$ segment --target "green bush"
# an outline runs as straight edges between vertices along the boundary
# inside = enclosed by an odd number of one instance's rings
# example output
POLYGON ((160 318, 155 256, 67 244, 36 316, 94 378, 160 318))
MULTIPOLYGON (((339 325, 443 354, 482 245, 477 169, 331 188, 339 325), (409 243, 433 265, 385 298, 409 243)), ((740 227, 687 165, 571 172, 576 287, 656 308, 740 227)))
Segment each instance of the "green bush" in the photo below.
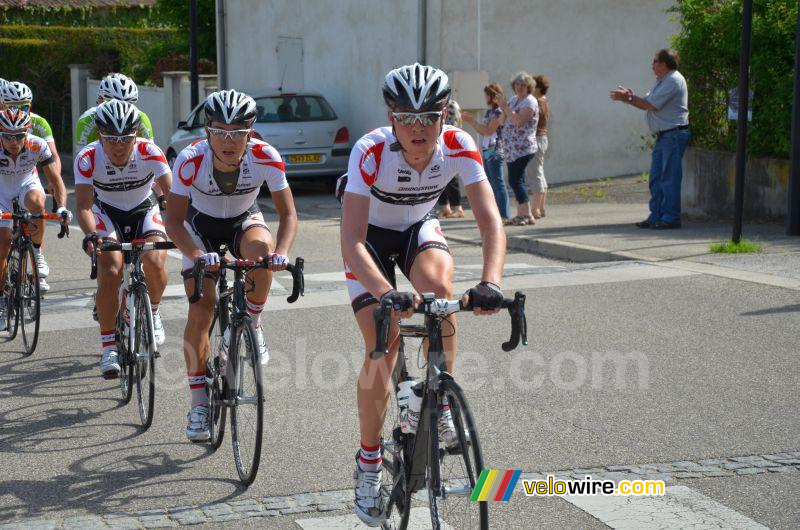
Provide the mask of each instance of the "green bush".
POLYGON ((0 30, 0 47, 3 59, 0 63, 0 76, 8 80, 19 80, 29 85, 34 93, 33 111, 45 116, 51 124, 57 144, 61 150, 71 147, 71 121, 69 63, 87 63, 92 65, 93 75, 98 77, 116 69, 132 75, 140 71, 148 72, 148 64, 152 70, 152 59, 149 54, 150 48, 179 49, 186 46, 175 29, 150 29, 32 26, 16 25, 1 25, 0 30))
MULTIPOLYGON (((689 90, 690 122, 692 126, 693 145, 711 149, 736 150, 736 122, 727 120, 728 90, 738 87, 738 79, 742 22, 742 0, 676 0, 676 5, 670 10, 679 16, 681 31, 674 38, 673 46, 680 54, 680 71, 686 77, 689 90)), ((754 95, 751 106, 753 118, 748 128, 748 152, 757 156, 788 157, 789 153, 794 67, 795 39, 798 5, 796 0, 759 0, 754 3, 750 87, 754 95)))

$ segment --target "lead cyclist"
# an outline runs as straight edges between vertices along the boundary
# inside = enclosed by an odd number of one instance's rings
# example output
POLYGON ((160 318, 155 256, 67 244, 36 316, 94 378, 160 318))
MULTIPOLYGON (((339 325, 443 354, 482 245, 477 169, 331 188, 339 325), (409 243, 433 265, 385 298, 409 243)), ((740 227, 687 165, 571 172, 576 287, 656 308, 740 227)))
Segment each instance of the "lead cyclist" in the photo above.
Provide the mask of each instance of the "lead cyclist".
MULTIPOLYGON (((422 299, 418 295, 396 291, 394 269, 396 263, 417 292, 433 292, 439 298, 452 298, 453 259, 438 221, 431 211, 445 186, 455 175, 461 178, 482 237, 483 269, 481 281, 463 295, 462 302, 473 304, 475 314, 492 314, 498 312, 504 297, 500 287, 505 256, 505 235, 492 190, 484 172, 480 155, 472 138, 460 129, 444 124, 451 90, 446 74, 435 67, 413 64, 392 70, 386 75, 383 90, 390 126, 376 129, 361 138, 351 152, 342 209, 341 242, 347 285, 356 319, 364 340, 365 356, 358 382, 357 397, 361 436, 355 471, 355 511, 361 520, 369 526, 379 526, 385 519, 385 499, 381 493, 381 469, 380 435, 392 389, 391 378, 399 346, 398 317, 409 317, 422 299), (373 312, 379 301, 391 301, 393 308, 393 323, 389 333, 389 354, 378 360, 369 358, 376 339, 373 312)), ((440 439, 449 447, 459 442, 447 406, 443 404, 438 428, 440 439)), ((456 358, 456 318, 452 314, 448 319, 454 332, 442 339, 448 372, 453 372, 456 358)))

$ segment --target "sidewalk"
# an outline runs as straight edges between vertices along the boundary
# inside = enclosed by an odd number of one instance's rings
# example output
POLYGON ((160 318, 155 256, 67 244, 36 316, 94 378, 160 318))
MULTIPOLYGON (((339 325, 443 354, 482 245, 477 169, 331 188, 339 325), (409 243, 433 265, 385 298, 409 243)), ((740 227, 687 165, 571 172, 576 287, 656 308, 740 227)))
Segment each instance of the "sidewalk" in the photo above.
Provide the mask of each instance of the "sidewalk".
MULTIPOLYGON (((763 253, 735 255, 710 253, 709 244, 730 240, 732 231, 731 223, 692 221, 684 221, 681 230, 654 230, 636 228, 633 223, 647 218, 649 194, 647 184, 639 177, 625 177, 609 182, 572 185, 552 189, 548 199, 547 216, 537 221, 535 225, 521 227, 507 226, 506 231, 509 250, 534 253, 557 259, 579 262, 602 262, 622 260, 637 260, 732 278, 800 290, 800 237, 786 236, 784 225, 744 223, 743 238, 763 244, 763 253)), ((443 219, 442 225, 448 239, 466 243, 480 244, 480 237, 471 212, 467 211, 464 219, 443 219)))

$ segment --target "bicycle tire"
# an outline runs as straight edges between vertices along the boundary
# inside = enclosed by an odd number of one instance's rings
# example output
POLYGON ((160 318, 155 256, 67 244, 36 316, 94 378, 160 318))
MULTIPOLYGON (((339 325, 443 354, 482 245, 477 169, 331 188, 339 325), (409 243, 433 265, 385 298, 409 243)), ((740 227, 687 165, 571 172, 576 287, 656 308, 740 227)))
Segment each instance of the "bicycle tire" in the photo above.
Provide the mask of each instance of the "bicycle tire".
POLYGON ((245 317, 233 323, 229 353, 230 366, 227 380, 234 392, 231 404, 231 430, 234 459, 238 475, 243 485, 248 486, 254 481, 259 467, 263 433, 263 392, 260 361, 257 349, 256 333, 252 321, 245 317), (255 415, 250 422, 249 411, 254 411, 255 415), (252 447, 248 447, 248 442, 252 442, 252 447), (232 370, 234 377, 229 377, 232 370), (250 382, 248 376, 253 376, 250 382), (247 428, 253 423, 252 428, 247 428), (252 383, 252 389, 248 383, 252 383))
MULTIPOLYGON (((455 430, 459 437, 458 447, 454 452, 441 447, 436 458, 430 460, 429 465, 438 465, 442 492, 435 492, 429 480, 428 486, 429 500, 433 529, 439 529, 444 523, 454 528, 469 529, 473 528, 488 529, 488 501, 473 502, 469 500, 476 483, 483 469, 483 459, 477 432, 472 414, 461 389, 457 383, 451 379, 443 378, 440 382, 438 398, 439 404, 446 395, 455 430)), ((438 418, 442 411, 437 411, 437 425, 432 427, 432 431, 438 436, 438 418)))
POLYGON ((133 387, 133 365, 129 362, 130 342, 130 334, 127 330, 128 326, 124 322, 124 312, 121 306, 117 311, 116 328, 116 333, 115 333, 118 352, 118 361, 120 365, 120 371, 118 375, 122 404, 124 405, 129 403, 132 397, 133 387))
POLYGON ((153 321, 149 297, 146 288, 143 284, 133 292, 136 322, 135 328, 135 336, 132 341, 134 347, 129 357, 133 362, 134 379, 137 392, 137 403, 143 430, 147 430, 151 426, 153 419, 155 396, 155 340, 153 328, 153 321))
POLYGON ((405 436, 401 433, 399 411, 396 399, 396 386, 405 361, 404 352, 404 342, 401 336, 399 349, 392 376, 392 388, 387 405, 387 411, 381 438, 381 454, 383 462, 382 484, 381 488, 386 496, 386 519, 381 526, 384 530, 407 529, 410 514, 411 496, 404 488, 405 482, 405 436))
POLYGON ((227 328, 229 320, 229 305, 226 297, 217 302, 209 331, 210 351, 212 355, 207 368, 206 383, 209 396, 209 407, 210 429, 211 436, 209 442, 213 451, 217 450, 221 445, 224 438, 227 409, 224 401, 227 388, 221 370, 227 368, 219 366, 222 361, 218 353, 220 345, 223 339, 224 330, 227 328))
POLYGON ((6 330, 8 333, 8 339, 12 340, 16 337, 19 326, 19 321, 18 302, 17 298, 19 290, 19 252, 18 248, 14 243, 7 259, 6 278, 6 284, 4 292, 6 311, 6 330))
POLYGON ((26 355, 31 355, 35 350, 38 340, 40 317, 40 293, 39 276, 33 247, 28 247, 21 254, 19 278, 20 278, 18 298, 18 312, 26 355))

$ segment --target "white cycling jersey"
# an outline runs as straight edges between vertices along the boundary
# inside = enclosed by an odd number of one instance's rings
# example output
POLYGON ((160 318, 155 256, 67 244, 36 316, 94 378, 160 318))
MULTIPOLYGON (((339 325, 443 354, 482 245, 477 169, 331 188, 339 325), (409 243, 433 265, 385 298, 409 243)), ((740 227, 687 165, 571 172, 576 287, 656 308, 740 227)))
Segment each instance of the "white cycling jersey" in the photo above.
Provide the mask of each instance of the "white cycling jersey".
POLYGON ((421 220, 430 212, 438 198, 450 180, 458 175, 465 187, 486 178, 481 157, 473 138, 463 130, 444 124, 442 133, 437 141, 435 153, 429 164, 420 175, 405 160, 401 151, 391 151, 389 146, 397 140, 389 126, 375 129, 358 140, 352 150, 349 161, 346 191, 370 197, 369 224, 393 230, 404 231, 421 220))
POLYGON ((0 191, 7 193, 16 192, 25 181, 32 177, 38 178, 36 167, 37 163, 48 164, 54 161, 53 155, 47 143, 39 137, 28 134, 24 148, 17 157, 16 161, 0 147, 0 191))
POLYGON ((152 186, 158 178, 170 172, 165 156, 159 147, 149 140, 137 138, 133 151, 125 167, 120 168, 112 164, 99 141, 92 142, 81 150, 76 157, 74 165, 75 185, 85 184, 93 186, 97 197, 100 201, 120 210, 129 211, 144 202, 150 195, 152 186))
POLYGON ((274 147, 262 141, 251 139, 248 143, 239 168, 240 172, 235 190, 230 194, 222 193, 213 176, 213 154, 207 140, 201 140, 183 149, 177 157, 174 164, 175 172, 171 190, 175 194, 190 197, 192 207, 201 213, 216 218, 233 218, 242 215, 256 202, 261 185, 265 182, 272 193, 288 187, 285 172, 285 167, 280 155, 274 147))

